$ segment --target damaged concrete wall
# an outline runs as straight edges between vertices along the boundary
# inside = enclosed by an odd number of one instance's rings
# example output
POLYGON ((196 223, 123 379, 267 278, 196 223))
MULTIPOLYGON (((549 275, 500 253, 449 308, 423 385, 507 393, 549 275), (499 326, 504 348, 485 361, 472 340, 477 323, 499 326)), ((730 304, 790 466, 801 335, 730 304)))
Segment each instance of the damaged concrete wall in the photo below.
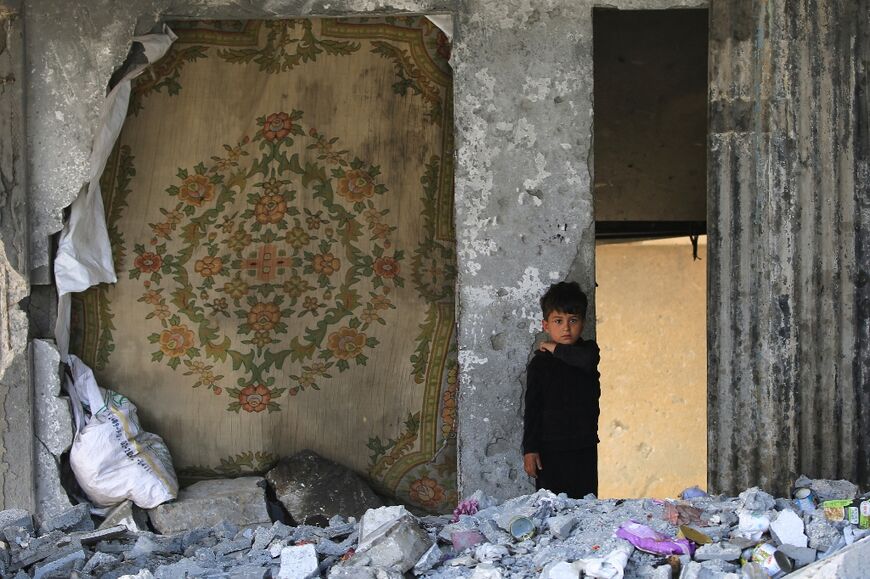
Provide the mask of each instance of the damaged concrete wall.
MULTIPOLYGON (((502 498, 533 488, 522 468, 520 450, 522 415, 520 400, 525 380, 524 369, 540 324, 539 297, 550 283, 574 278, 594 300, 594 233, 591 183, 592 99, 592 2, 557 0, 537 2, 472 2, 458 20, 461 37, 454 54, 458 156, 456 167, 456 216, 460 295, 459 336, 461 373, 459 487, 468 492, 480 487, 502 498)), ((702 2, 671 2, 635 1, 608 3, 623 9, 704 6, 702 2)), ((594 304, 590 309, 585 335, 594 336, 594 304)))
POLYGON ((711 49, 709 201, 709 485, 719 491, 733 491, 754 483, 781 494, 797 473, 826 478, 846 478, 866 487, 870 481, 870 342, 868 338, 868 251, 870 247, 870 176, 868 170, 867 42, 870 29, 870 7, 866 1, 821 0, 796 2, 713 2, 711 12, 711 49))
POLYGON ((26 190, 24 77, 24 20, 21 13, 22 1, 4 0, 0 3, 0 240, 0 353, 0 412, 3 416, 0 422, 0 510, 13 505, 32 509, 34 505, 33 411, 29 361, 27 352, 28 322, 22 303, 29 295, 28 274, 28 224, 26 204, 26 190))

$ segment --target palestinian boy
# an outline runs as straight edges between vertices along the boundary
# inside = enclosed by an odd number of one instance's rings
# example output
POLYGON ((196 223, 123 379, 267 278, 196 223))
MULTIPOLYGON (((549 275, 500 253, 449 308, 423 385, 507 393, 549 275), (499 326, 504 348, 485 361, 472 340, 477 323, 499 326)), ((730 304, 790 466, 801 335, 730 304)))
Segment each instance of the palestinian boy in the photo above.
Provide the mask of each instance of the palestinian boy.
POLYGON ((543 315, 543 330, 549 334, 549 340, 541 343, 527 369, 523 441, 524 468, 527 474, 535 479, 537 489, 545 488, 555 493, 565 492, 570 498, 581 498, 589 493, 598 494, 597 455, 600 386, 598 369, 599 347, 594 341, 580 338, 589 301, 576 282, 552 284, 540 301, 543 315))

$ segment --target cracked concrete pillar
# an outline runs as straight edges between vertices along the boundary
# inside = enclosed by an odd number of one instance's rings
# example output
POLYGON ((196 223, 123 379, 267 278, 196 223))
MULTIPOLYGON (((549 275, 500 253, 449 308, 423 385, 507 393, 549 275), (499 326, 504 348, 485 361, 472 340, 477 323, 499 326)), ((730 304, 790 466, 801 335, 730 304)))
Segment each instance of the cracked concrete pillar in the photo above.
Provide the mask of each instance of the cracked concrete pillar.
POLYGON ((24 54, 22 0, 0 0, 0 242, 0 366, 0 459, 0 509, 15 507, 33 510, 35 506, 34 484, 33 409, 29 359, 27 350, 28 322, 22 303, 29 295, 28 230, 24 120, 24 54))
POLYGON ((31 344, 31 355, 33 362, 33 374, 35 433, 36 513, 45 517, 52 517, 73 507, 68 496, 61 484, 60 473, 61 456, 70 448, 74 436, 72 415, 68 397, 61 397, 60 355, 53 343, 45 340, 34 340, 31 344))

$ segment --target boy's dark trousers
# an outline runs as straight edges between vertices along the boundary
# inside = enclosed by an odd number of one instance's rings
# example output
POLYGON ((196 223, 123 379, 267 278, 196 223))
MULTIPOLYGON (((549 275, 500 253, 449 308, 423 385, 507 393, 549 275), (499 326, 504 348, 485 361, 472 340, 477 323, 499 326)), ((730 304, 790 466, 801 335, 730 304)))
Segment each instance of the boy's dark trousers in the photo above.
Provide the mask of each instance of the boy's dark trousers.
POLYGON ((569 498, 579 499, 590 493, 598 495, 597 446, 592 446, 584 449, 564 451, 551 451, 541 450, 540 455, 542 467, 536 479, 536 489, 547 489, 557 494, 565 492, 569 498))

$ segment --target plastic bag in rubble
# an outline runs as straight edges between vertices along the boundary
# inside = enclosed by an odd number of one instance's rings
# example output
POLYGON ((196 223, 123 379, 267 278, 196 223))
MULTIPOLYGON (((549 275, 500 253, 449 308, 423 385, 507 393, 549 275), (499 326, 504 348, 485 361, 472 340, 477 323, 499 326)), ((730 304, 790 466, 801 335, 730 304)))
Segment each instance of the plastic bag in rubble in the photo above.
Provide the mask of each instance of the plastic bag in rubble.
POLYGON ((645 525, 630 520, 621 524, 615 533, 617 537, 627 540, 638 549, 645 552, 662 555, 693 555, 694 547, 691 542, 685 539, 677 539, 671 538, 645 525))
POLYGON ((178 484, 168 449, 160 436, 140 430, 136 407, 122 395, 99 387, 91 369, 75 356, 70 355, 68 361, 71 373, 65 383, 72 403, 76 432, 70 453, 70 464, 78 483, 91 502, 100 507, 112 506, 129 499, 141 508, 150 509, 175 498, 178 492, 178 484))

